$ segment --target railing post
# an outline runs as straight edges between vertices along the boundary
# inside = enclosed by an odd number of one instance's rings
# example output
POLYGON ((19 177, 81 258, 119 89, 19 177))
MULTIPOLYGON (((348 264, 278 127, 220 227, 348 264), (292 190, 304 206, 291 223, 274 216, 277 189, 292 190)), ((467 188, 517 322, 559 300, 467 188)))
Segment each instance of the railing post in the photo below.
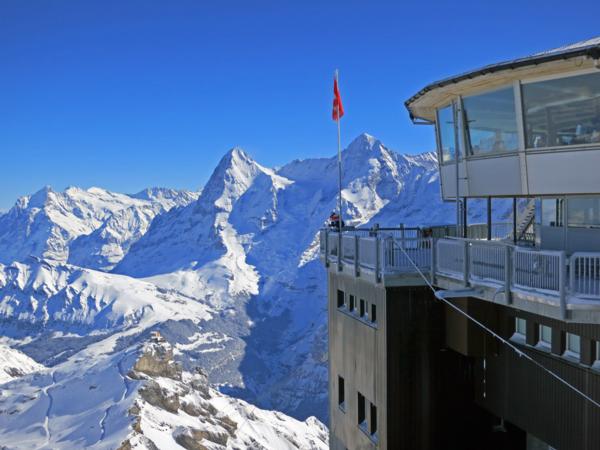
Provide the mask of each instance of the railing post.
POLYGON ((577 290, 575 289, 576 285, 576 277, 575 279, 577 265, 576 264, 577 259, 576 259, 575 255, 571 255, 569 259, 569 286, 571 295, 577 295, 577 290))
POLYGON ((342 256, 343 258, 343 252, 342 243, 343 245, 342 238, 342 234, 340 229, 338 232, 338 253, 337 257, 338 263, 338 271, 342 271, 343 269, 342 256))
POLYGON ((401 244, 403 250, 405 247, 405 227, 403 223, 401 225, 400 223, 401 239, 401 244))
POLYGON ((511 291, 512 281, 512 251, 511 247, 507 246, 505 248, 505 296, 506 304, 512 304, 512 295, 511 291))
POLYGON ((466 239, 463 242, 463 269, 464 281, 464 285, 467 286, 469 285, 469 257, 468 259, 469 253, 469 243, 466 239))
POLYGON ((435 284, 435 270, 436 260, 435 255, 436 257, 435 244, 435 240, 432 236, 428 240, 430 247, 430 280, 432 285, 435 284))
POLYGON ((375 239, 376 239, 376 247, 375 245, 376 250, 375 267, 376 281, 379 282, 381 281, 380 271, 382 266, 380 258, 382 253, 380 247, 382 240, 380 239, 380 235, 378 234, 375 239))
POLYGON ((563 320, 567 319, 566 289, 567 265, 566 255, 564 251, 561 251, 559 258, 559 284, 560 304, 561 316, 563 320))
POLYGON ((355 234, 354 239, 354 256, 355 256, 354 260, 354 264, 355 276, 359 276, 360 275, 359 270, 359 236, 355 234))
MULTIPOLYGON (((324 230, 325 240, 325 263, 326 267, 329 267, 329 230, 325 229, 327 230, 324 230)), ((321 236, 323 235, 322 233, 321 236)))

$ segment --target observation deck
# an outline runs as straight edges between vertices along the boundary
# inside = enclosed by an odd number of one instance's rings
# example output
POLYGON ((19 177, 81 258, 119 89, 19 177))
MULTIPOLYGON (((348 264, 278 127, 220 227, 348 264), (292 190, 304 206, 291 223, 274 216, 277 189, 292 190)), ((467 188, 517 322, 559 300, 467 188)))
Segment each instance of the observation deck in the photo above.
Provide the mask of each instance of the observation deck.
POLYGON ((600 323, 600 252, 572 252, 538 249, 527 239, 514 243, 509 224, 493 224, 493 233, 487 234, 487 224, 473 224, 468 227, 468 238, 456 238, 456 227, 452 225, 428 227, 425 234, 421 228, 344 229, 341 236, 336 229, 321 229, 320 234, 320 256, 327 269, 388 287, 426 285, 428 281, 436 288, 445 290, 448 297, 473 297, 560 320, 579 323, 600 323))

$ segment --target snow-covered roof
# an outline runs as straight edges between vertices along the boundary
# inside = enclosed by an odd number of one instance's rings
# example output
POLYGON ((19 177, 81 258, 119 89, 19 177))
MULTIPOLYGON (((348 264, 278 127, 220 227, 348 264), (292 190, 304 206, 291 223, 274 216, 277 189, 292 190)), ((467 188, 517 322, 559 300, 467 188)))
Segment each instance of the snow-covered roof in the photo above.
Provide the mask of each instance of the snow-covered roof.
POLYGON ((570 59, 576 57, 585 56, 595 59, 600 59, 600 36, 581 41, 516 59, 492 64, 431 83, 426 86, 406 101, 405 105, 409 111, 411 118, 415 117, 413 105, 419 99, 429 92, 443 87, 497 72, 532 66, 554 61, 570 59))

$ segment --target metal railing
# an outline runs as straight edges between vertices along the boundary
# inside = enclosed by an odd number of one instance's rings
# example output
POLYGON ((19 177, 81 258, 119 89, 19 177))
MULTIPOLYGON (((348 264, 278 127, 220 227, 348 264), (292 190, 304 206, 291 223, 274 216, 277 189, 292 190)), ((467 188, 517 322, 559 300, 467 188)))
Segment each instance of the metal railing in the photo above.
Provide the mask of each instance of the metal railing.
POLYGON ((482 241, 480 242, 469 242, 469 281, 474 282, 492 282, 505 283, 508 278, 507 270, 510 264, 510 256, 511 246, 494 242, 482 241))
POLYGON ((575 296, 592 299, 600 299, 600 254, 596 253, 578 252, 570 256, 570 278, 569 285, 571 294, 575 296))
POLYGON ((378 255, 377 248, 379 241, 376 237, 367 237, 363 238, 361 237, 358 242, 359 254, 359 266, 368 269, 375 270, 377 266, 377 261, 378 255))
POLYGON ((427 271, 431 268, 432 245, 433 240, 430 238, 414 238, 396 239, 389 237, 383 240, 383 248, 382 257, 383 255, 382 269, 384 273, 403 272, 415 272, 414 263, 421 270, 427 271))
POLYGON ((407 237, 406 233, 398 233, 394 230, 378 229, 380 230, 343 230, 341 241, 341 250, 338 256, 339 232, 332 230, 321 230, 320 250, 327 263, 336 262, 341 258, 340 264, 353 265, 358 277, 364 269, 376 274, 377 280, 396 274, 416 273, 413 263, 424 273, 432 278, 440 276, 459 281, 466 286, 498 286, 498 292, 504 291, 506 303, 511 302, 511 295, 516 292, 546 297, 548 301, 558 303, 564 316, 570 299, 579 298, 600 302, 600 253, 575 253, 568 257, 565 252, 544 250, 512 245, 504 241, 493 241, 473 239, 421 237, 417 232, 417 237, 407 237))
POLYGON ((454 278, 463 279, 465 273, 466 257, 465 249, 466 241, 459 239, 439 239, 436 243, 436 264, 437 262, 436 273, 447 275, 454 278))
POLYGON ((513 272, 512 281, 514 286, 518 288, 541 291, 546 291, 551 294, 555 295, 559 295, 561 288, 561 274, 562 270, 565 265, 565 256, 564 252, 552 251, 538 251, 522 249, 518 247, 514 249, 513 258, 513 272))
POLYGON ((352 263, 356 260, 357 246, 359 236, 350 234, 342 234, 342 260, 346 262, 352 263))

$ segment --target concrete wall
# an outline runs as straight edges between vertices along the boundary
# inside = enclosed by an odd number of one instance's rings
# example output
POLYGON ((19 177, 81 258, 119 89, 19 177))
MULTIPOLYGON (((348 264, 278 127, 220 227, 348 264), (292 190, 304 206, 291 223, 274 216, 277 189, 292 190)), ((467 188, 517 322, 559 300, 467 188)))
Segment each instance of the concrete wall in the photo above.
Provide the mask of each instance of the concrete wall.
POLYGON ((330 447, 335 450, 343 450, 387 448, 387 428, 385 411, 387 398, 386 383, 386 334, 385 330, 386 304, 386 292, 383 287, 346 275, 329 270, 329 358, 330 430, 331 440, 330 447), (370 426, 369 407, 370 401, 377 406, 377 439, 372 438, 358 426, 358 391, 366 398, 366 407, 367 425, 370 426), (377 306, 377 324, 370 324, 370 317, 359 318, 358 307, 361 298, 367 302, 370 314, 372 303, 377 306), (347 302, 349 295, 354 295, 357 303, 355 312, 351 313, 346 307, 337 308, 337 294, 338 288, 345 293, 347 302), (338 375, 345 379, 345 412, 338 406, 338 375))

